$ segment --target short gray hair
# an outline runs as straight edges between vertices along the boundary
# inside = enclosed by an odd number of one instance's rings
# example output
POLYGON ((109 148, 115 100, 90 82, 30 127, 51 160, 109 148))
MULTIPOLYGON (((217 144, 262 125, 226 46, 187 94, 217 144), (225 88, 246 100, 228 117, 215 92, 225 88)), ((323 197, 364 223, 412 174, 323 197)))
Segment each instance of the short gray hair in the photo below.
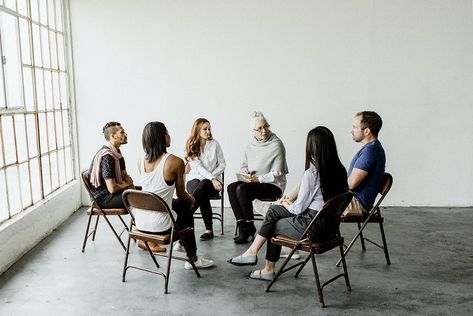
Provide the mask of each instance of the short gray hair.
POLYGON ((267 124, 267 120, 263 113, 259 111, 255 111, 250 114, 250 128, 252 128, 254 127, 254 123, 257 119, 261 119, 265 121, 267 124))

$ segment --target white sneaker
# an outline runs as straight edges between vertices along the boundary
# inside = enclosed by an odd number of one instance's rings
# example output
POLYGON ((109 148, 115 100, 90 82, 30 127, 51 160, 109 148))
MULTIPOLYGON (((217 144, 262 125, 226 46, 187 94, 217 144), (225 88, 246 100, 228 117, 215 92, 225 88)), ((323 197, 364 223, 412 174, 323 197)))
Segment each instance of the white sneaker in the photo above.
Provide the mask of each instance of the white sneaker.
POLYGON ((265 216, 269 208, 275 202, 264 202, 258 199, 254 199, 252 203, 253 203, 253 207, 254 211, 263 216, 265 216))
MULTIPOLYGON (((197 269, 203 269, 212 267, 214 264, 213 260, 209 260, 202 257, 198 257, 197 261, 194 262, 195 265, 197 269)), ((184 265, 184 269, 189 270, 193 269, 192 265, 188 262, 186 261, 184 265)))
POLYGON ((185 248, 178 242, 176 242, 173 247, 173 251, 181 252, 185 252, 185 248))
MULTIPOLYGON (((291 248, 282 246, 280 257, 282 258, 285 258, 289 256, 289 255, 292 250, 291 248)), ((301 256, 298 250, 297 249, 291 258, 292 259, 297 260, 301 258, 301 256)))

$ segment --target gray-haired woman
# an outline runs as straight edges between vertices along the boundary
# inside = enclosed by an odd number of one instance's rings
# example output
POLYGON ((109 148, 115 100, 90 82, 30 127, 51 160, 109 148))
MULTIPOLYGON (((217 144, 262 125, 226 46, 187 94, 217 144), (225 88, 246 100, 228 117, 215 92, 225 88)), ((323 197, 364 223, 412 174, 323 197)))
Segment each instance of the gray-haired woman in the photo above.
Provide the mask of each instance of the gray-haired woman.
POLYGON ((227 188, 230 203, 236 219, 239 234, 234 240, 236 244, 246 243, 249 237, 254 235, 256 231, 254 224, 254 218, 252 201, 255 199, 276 199, 281 196, 284 191, 286 184, 286 175, 288 171, 285 148, 282 142, 269 128, 270 126, 262 112, 253 112, 250 117, 250 126, 253 134, 251 139, 245 150, 244 157, 240 170, 241 180, 230 184, 227 188))

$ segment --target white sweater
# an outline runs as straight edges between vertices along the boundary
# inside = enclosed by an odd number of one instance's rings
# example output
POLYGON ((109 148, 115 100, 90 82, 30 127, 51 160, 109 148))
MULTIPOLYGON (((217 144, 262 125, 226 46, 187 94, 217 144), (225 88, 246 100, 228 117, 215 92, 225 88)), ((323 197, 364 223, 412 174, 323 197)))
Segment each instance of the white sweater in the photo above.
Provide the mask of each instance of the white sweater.
POLYGON ((188 181, 195 179, 201 180, 206 179, 210 180, 215 178, 221 181, 221 176, 225 169, 226 163, 224 157, 223 152, 219 144, 216 140, 210 140, 206 142, 204 149, 201 153, 199 157, 193 160, 189 161, 189 165, 191 169, 186 178, 187 182, 188 181))

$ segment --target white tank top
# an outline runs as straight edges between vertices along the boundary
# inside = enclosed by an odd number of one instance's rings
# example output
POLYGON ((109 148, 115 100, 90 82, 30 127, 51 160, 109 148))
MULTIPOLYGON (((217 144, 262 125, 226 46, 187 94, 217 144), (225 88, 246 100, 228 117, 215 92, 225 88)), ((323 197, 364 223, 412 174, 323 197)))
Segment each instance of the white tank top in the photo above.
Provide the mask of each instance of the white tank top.
MULTIPOLYGON (((161 197, 171 209, 172 205, 172 201, 175 189, 175 184, 171 185, 171 186, 167 184, 164 178, 164 166, 166 161, 170 154, 166 153, 161 159, 161 160, 154 170, 147 172, 145 170, 145 160, 141 162, 140 170, 142 190, 145 191, 154 193, 161 197)), ((136 227, 140 230, 152 232, 162 232, 167 230, 172 227, 172 222, 167 213, 139 209, 135 208, 133 211, 136 222, 136 227)), ((171 210, 175 219, 177 218, 177 214, 171 210)))

